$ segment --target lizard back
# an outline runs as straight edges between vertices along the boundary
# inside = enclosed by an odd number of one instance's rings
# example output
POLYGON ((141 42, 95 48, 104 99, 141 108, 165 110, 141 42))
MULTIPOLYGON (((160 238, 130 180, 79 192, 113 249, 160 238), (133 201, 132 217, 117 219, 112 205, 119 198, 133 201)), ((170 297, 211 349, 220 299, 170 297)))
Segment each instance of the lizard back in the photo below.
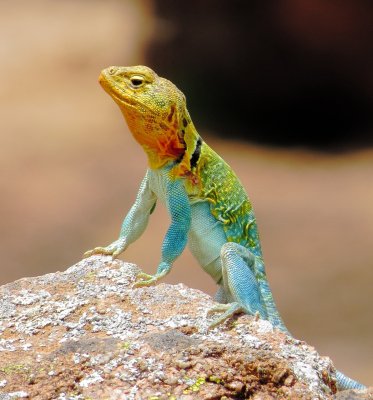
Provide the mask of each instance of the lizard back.
POLYGON ((199 196, 201 200, 205 200, 209 202, 212 215, 222 223, 228 242, 236 242, 249 249, 257 256, 262 256, 259 236, 255 217, 251 203, 240 181, 228 164, 214 151, 204 142, 201 147, 201 152, 200 157, 196 166, 196 174, 199 178, 201 187, 199 196))

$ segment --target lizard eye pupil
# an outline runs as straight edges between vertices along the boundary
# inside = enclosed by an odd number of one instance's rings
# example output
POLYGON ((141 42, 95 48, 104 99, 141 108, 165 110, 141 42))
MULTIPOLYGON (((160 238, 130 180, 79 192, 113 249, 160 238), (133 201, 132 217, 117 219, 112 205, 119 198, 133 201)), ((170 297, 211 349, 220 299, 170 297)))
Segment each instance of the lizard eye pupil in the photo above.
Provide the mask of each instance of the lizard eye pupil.
POLYGON ((144 81, 144 79, 140 76, 135 76, 131 78, 130 81, 133 87, 137 88, 143 85, 144 81))

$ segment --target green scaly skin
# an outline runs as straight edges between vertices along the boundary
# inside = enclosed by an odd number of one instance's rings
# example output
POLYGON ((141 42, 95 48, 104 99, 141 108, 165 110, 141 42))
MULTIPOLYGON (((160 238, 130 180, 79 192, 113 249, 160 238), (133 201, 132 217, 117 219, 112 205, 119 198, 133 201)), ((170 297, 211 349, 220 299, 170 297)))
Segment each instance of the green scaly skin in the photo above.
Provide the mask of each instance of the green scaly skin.
MULTIPOLYGON (((201 266, 216 282, 219 288, 215 298, 222 304, 209 311, 222 313, 209 326, 215 327, 237 312, 244 312, 268 320, 277 328, 289 334, 275 305, 265 272, 257 226, 251 203, 243 187, 233 171, 202 139, 195 128, 187 110, 185 96, 169 81, 160 77, 148 67, 110 67, 102 71, 99 81, 105 90, 119 106, 134 137, 147 154, 149 167, 139 189, 136 200, 123 222, 118 240, 105 247, 97 247, 84 255, 104 254, 116 257, 142 235, 158 199, 163 202, 169 211, 171 222, 162 246, 162 256, 155 276, 141 273, 136 286, 145 286, 153 284, 170 272, 173 262, 182 252, 187 244, 201 266)), ((364 388, 364 386, 337 372, 338 389, 355 388, 364 388)))

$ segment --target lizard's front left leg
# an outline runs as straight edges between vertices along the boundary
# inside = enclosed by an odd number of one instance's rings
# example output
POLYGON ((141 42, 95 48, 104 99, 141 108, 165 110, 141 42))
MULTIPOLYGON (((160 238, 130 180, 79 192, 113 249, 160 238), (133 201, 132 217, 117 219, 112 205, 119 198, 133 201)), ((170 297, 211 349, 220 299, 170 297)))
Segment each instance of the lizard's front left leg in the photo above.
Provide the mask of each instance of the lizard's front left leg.
POLYGON ((173 180, 169 179, 167 186, 167 204, 171 219, 171 223, 164 239, 162 247, 162 258, 155 275, 152 275, 141 273, 137 277, 142 279, 135 283, 134 287, 148 286, 155 283, 160 279, 170 272, 173 263, 182 252, 186 246, 191 222, 191 213, 189 199, 185 190, 182 180, 178 179, 173 180))

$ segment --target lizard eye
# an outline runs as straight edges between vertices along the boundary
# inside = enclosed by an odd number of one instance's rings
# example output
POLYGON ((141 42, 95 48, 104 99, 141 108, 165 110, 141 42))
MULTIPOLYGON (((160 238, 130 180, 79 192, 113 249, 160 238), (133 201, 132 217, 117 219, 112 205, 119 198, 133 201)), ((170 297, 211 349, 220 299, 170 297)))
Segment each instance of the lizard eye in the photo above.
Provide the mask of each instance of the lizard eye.
POLYGON ((136 89, 142 86, 145 82, 144 77, 136 75, 130 78, 131 86, 136 89))

